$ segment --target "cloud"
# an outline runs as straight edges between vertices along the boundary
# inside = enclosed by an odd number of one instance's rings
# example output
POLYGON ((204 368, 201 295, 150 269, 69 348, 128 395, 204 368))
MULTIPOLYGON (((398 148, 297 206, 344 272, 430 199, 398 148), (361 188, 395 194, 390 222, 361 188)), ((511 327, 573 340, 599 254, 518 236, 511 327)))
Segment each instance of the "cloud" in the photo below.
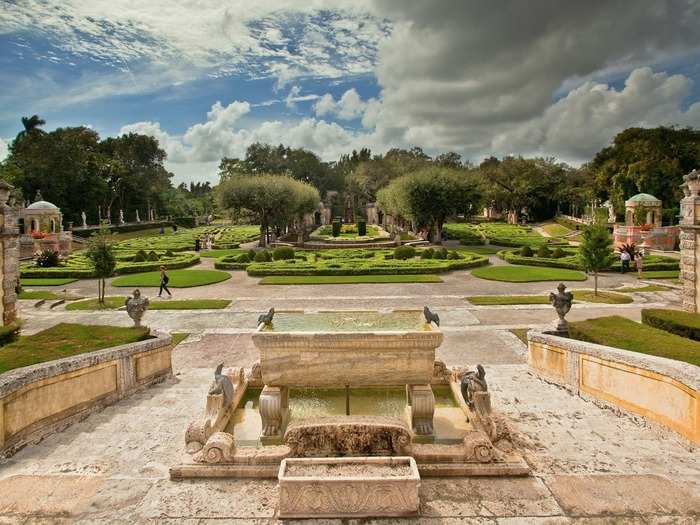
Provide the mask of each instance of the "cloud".
POLYGON ((8 142, 1 138, 0 139, 0 161, 2 161, 7 157, 9 153, 8 146, 8 142))
MULTIPOLYGON (((497 8, 486 2, 443 1, 437 9, 433 4, 419 0, 378 0, 375 4, 377 15, 393 20, 393 32, 380 45, 376 75, 381 88, 381 107, 375 106, 366 121, 427 148, 459 150, 471 158, 489 154, 495 137, 518 135, 518 128, 525 129, 546 115, 562 85, 572 89, 590 79, 613 72, 626 74, 643 65, 661 64, 673 57, 694 52, 700 47, 700 32, 697 28, 700 4, 693 0, 666 1, 638 0, 632 10, 627 0, 562 4, 557 0, 530 2, 502 0, 497 8)), ((588 145, 550 141, 552 155, 589 151, 601 142, 599 138, 587 135, 588 145)), ((644 91, 638 97, 646 100, 643 106, 653 100, 669 100, 663 91, 644 91)), ((665 89, 677 89, 677 79, 665 83, 665 89)), ((650 122, 661 117, 656 113, 648 116, 650 122)), ((627 109, 624 118, 630 117, 634 111, 627 109)), ((629 100, 633 98, 630 92, 622 98, 629 100)), ((601 140, 607 141, 612 137, 606 134, 601 140)))
POLYGON ((363 116, 370 102, 375 105, 376 101, 373 99, 367 102, 363 101, 355 89, 351 88, 344 93, 337 102, 336 102, 331 94, 326 94, 320 98, 313 108, 316 116, 332 115, 342 120, 353 120, 363 116))
POLYGON ((285 100, 286 106, 291 109, 295 109, 298 102, 306 102, 315 100, 319 98, 319 95, 313 94, 301 95, 301 90, 300 86, 294 85, 290 90, 285 100))

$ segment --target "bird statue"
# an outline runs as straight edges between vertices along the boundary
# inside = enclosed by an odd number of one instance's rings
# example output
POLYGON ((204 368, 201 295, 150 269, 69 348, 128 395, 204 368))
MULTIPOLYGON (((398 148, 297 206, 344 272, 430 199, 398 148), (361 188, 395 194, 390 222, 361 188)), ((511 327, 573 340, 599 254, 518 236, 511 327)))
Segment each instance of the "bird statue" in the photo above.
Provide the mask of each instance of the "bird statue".
POLYGON ((430 324, 430 323, 434 322, 438 328, 440 325, 440 320, 438 314, 432 312, 428 307, 429 306, 424 306, 423 312, 426 322, 430 324))
POLYGON ((272 308, 270 308, 266 314, 261 314, 258 318, 258 325, 262 323, 268 325, 272 323, 275 312, 275 310, 273 306, 272 308))
POLYGON ((223 366, 223 362, 217 366, 214 375, 214 381, 209 390, 209 395, 222 394, 224 399, 224 407, 229 406, 233 399, 234 392, 234 388, 230 378, 226 375, 222 374, 223 366))

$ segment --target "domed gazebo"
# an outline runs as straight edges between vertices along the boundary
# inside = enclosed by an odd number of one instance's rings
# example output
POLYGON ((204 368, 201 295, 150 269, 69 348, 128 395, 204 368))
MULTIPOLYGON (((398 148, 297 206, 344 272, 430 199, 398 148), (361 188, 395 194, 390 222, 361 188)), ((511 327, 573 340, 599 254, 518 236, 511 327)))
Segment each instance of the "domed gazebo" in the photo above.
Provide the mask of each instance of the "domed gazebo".
POLYGON ((625 201, 625 225, 615 225, 613 234, 615 246, 618 248, 625 244, 635 244, 639 249, 652 250, 671 251, 675 249, 679 234, 679 226, 662 226, 662 201, 654 196, 646 193, 639 193, 625 201), (644 220, 642 224, 635 224, 640 208, 643 212, 644 220))
POLYGON ((654 196, 646 193, 640 193, 625 201, 625 221, 627 226, 642 226, 640 225, 635 225, 635 215, 640 208, 646 211, 646 216, 645 224, 655 227, 662 227, 662 202, 654 196))
POLYGON ((34 202, 20 210, 18 225, 20 234, 20 258, 24 259, 31 258, 36 253, 49 248, 63 256, 70 254, 72 246, 72 233, 63 231, 63 217, 60 209, 54 204, 43 199, 40 191, 37 191, 34 202))

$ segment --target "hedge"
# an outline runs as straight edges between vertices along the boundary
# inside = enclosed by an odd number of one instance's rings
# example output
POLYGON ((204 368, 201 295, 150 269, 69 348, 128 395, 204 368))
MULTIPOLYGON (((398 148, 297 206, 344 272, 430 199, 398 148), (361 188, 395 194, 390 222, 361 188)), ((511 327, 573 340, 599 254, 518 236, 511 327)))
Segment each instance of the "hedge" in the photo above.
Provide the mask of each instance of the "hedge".
MULTIPOLYGON (((147 230, 162 227, 169 227, 173 224, 169 221, 160 221, 156 222, 144 222, 132 224, 118 225, 108 225, 109 232, 124 233, 136 231, 147 230)), ((98 226, 86 229, 77 229, 75 226, 72 232, 73 235, 82 238, 89 237, 100 229, 98 226)))
MULTIPOLYGON (((519 250, 502 250, 497 253, 498 257, 512 264, 582 270, 584 269, 577 258, 578 249, 574 248, 564 248, 565 257, 559 258, 554 257, 544 258, 535 256, 527 257, 520 255, 519 250)), ((668 257, 652 255, 644 257, 644 271, 671 270, 679 270, 679 260, 668 257)), ((607 271, 620 272, 620 261, 615 261, 607 271)), ((635 267, 633 262, 632 268, 634 271, 635 267)))
POLYGON ((642 315, 642 323, 677 335, 697 341, 700 341, 700 315, 677 310, 661 309, 643 309, 641 313, 642 315))
POLYGON ((587 226, 584 224, 573 221, 560 216, 554 217, 554 222, 555 222, 572 230, 584 230, 587 226))

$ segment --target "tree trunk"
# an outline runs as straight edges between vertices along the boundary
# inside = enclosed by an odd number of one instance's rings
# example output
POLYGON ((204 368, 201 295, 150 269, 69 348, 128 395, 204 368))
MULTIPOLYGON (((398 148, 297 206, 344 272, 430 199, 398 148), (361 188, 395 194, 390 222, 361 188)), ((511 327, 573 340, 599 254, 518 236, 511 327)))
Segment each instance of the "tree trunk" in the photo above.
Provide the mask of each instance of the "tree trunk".
POLYGON ((594 295, 597 296, 598 296, 598 273, 596 270, 594 273, 594 295))

